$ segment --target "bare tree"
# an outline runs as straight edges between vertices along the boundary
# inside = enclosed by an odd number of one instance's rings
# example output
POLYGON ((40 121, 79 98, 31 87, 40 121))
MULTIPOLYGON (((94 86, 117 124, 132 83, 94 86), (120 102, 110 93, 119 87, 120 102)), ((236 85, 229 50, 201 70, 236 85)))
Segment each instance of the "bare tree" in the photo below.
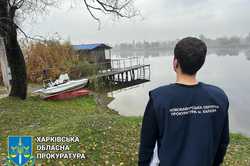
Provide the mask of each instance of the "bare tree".
POLYGON ((93 0, 83 0, 86 7, 90 14, 94 19, 100 23, 100 21, 99 17, 96 16, 95 11, 99 11, 105 14, 112 14, 117 18, 131 18, 139 14, 138 10, 135 9, 133 5, 133 1, 131 0, 93 0))
MULTIPOLYGON (((26 38, 31 38, 23 31, 18 23, 18 18, 24 18, 31 17, 35 14, 41 13, 47 11, 51 5, 52 6, 59 5, 59 0, 0 0, 0 37, 4 38, 6 49, 6 53, 12 75, 11 85, 12 85, 10 96, 18 97, 22 99, 25 99, 27 95, 27 78, 25 62, 24 57, 17 38, 17 31, 21 32, 26 38)), ((130 18, 136 16, 138 12, 133 5, 133 0, 71 0, 72 2, 85 4, 84 5, 94 20, 98 21, 100 24, 100 18, 98 17, 96 12, 98 11, 104 14, 111 14, 117 18, 130 18)))

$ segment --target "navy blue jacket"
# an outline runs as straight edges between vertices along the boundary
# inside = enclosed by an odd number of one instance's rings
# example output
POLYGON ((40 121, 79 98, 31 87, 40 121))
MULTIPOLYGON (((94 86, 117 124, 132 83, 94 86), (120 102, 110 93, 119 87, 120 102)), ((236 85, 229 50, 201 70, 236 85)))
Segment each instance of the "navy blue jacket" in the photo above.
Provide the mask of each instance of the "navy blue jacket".
POLYGON ((195 85, 185 85, 176 83, 157 88, 149 93, 150 98, 144 114, 141 132, 141 139, 139 153, 139 166, 149 166, 152 156, 156 141, 158 146, 158 153, 160 162, 160 166, 218 166, 222 163, 229 141, 229 135, 228 112, 229 105, 228 98, 222 90, 214 86, 202 83, 195 85))

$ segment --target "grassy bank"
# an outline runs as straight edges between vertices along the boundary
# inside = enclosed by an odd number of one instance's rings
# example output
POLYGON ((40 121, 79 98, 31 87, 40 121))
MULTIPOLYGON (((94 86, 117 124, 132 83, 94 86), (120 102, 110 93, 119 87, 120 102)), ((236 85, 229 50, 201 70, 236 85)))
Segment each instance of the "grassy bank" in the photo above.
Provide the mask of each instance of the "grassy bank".
MULTIPOLYGON (((120 116, 104 107, 96 103, 96 99, 92 96, 90 96, 68 101, 43 101, 36 97, 29 97, 26 101, 22 101, 12 98, 0 99, 0 142, 2 142, 2 148, 0 151, 0 160, 3 161, 7 154, 7 139, 8 135, 21 135, 44 136, 80 136, 80 143, 71 145, 70 150, 77 152, 85 153, 87 159, 83 161, 76 160, 72 161, 63 160, 59 161, 50 160, 38 161, 37 162, 46 165, 99 165, 127 165, 129 166, 137 164, 138 146, 141 121, 141 118, 133 117, 126 117, 120 116)), ((224 165, 237 166, 250 166, 250 139, 236 134, 231 134, 231 145, 224 165)))

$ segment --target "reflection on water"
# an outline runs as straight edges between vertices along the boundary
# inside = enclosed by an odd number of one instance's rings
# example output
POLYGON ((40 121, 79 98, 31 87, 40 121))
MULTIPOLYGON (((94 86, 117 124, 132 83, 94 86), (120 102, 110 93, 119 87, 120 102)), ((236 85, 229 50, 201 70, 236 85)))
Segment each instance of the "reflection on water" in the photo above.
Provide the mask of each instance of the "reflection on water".
MULTIPOLYGON (((245 50, 234 52, 235 50, 228 52, 224 51, 210 50, 204 66, 198 75, 200 81, 216 85, 224 89, 227 94, 228 94, 230 102, 230 127, 232 131, 239 132, 250 135, 250 111, 249 107, 250 99, 250 74, 248 73, 250 70, 250 51, 245 50)), ((140 53, 130 52, 129 54, 125 53, 115 54, 121 57, 140 55, 145 57, 145 63, 151 64, 151 81, 136 87, 113 92, 115 100, 110 103, 109 107, 116 110, 121 114, 127 116, 142 116, 148 99, 148 92, 157 87, 171 83, 175 81, 175 74, 172 69, 172 51, 168 51, 164 52, 148 52, 140 53)))
MULTIPOLYGON (((146 58, 150 57, 167 56, 171 56, 173 55, 173 51, 172 50, 158 51, 154 50, 136 51, 131 51, 127 50, 129 51, 118 52, 114 52, 115 55, 119 57, 126 58, 136 56, 142 56, 146 58)), ((239 48, 230 48, 232 49, 226 48, 214 48, 208 50, 208 55, 215 54, 218 56, 237 56, 241 55, 245 56, 247 60, 250 60, 250 48, 248 49, 242 50, 239 48)))

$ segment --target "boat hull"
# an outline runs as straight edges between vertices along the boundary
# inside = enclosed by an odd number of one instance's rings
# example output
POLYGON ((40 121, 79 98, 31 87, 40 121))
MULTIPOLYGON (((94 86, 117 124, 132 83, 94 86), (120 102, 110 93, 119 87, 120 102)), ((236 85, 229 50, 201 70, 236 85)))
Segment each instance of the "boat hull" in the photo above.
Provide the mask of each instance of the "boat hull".
POLYGON ((56 94, 45 97, 43 98, 46 100, 65 100, 74 98, 82 96, 85 96, 90 94, 90 90, 82 88, 80 89, 75 89, 70 91, 64 92, 63 92, 56 94))

